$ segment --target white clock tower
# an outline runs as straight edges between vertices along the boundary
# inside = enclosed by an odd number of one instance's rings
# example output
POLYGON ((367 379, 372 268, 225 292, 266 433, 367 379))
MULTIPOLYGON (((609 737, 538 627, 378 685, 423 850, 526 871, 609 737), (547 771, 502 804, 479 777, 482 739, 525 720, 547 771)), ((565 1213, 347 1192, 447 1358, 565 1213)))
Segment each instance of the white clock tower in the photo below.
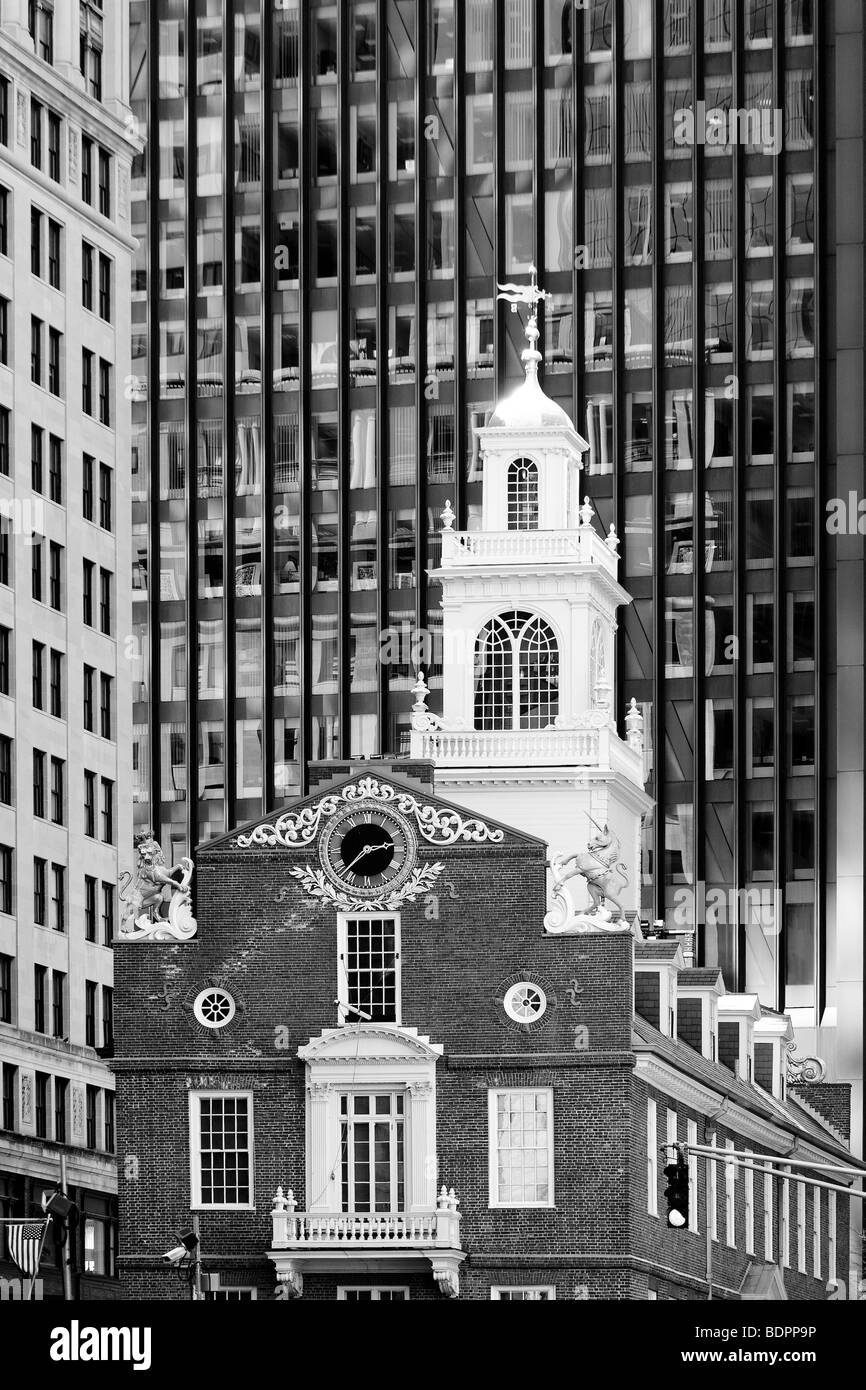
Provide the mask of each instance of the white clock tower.
MULTIPOLYGON (((564 410, 544 394, 538 379, 536 302, 543 294, 534 286, 509 286, 503 298, 530 305, 524 381, 500 404, 479 437, 483 462, 483 501, 480 531, 456 532, 450 504, 443 515, 441 568, 431 574, 443 587, 444 694, 442 719, 427 711, 423 672, 415 690, 411 755, 434 761, 436 793, 540 837, 548 843, 551 857, 585 851, 589 841, 608 833, 625 872, 610 880, 609 896, 630 918, 640 905, 640 820, 652 804, 644 791, 643 718, 634 705, 625 718, 626 739, 619 737, 612 708, 616 612, 630 597, 618 582, 618 539, 597 533, 589 500, 580 501, 581 456, 588 448, 564 410)), ((573 893, 577 909, 590 903, 579 879, 573 893)))

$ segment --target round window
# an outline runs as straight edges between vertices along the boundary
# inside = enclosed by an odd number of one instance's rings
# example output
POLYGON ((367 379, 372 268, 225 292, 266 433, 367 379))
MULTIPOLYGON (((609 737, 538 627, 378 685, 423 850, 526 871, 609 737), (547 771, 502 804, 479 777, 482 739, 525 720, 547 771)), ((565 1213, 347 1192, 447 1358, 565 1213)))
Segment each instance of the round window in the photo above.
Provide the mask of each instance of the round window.
POLYGON ((524 981, 510 987, 506 993, 503 1002, 506 1014, 513 1020, 520 1023, 530 1023, 539 1019, 544 1013, 547 1007, 547 998, 543 989, 535 983, 524 981))
POLYGON ((194 1002, 193 1009, 195 1018, 203 1025, 210 1028, 219 1028, 228 1024, 234 1016, 236 1007, 234 999, 226 990, 216 987, 211 987, 199 993, 194 1002))

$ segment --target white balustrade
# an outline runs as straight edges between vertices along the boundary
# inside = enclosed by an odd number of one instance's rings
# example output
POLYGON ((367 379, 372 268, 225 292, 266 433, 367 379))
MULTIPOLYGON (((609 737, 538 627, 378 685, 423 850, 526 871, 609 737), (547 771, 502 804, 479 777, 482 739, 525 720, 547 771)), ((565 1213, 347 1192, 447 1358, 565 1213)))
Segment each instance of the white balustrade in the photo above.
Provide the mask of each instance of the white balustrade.
POLYGON ((568 561, 584 564, 596 564, 612 575, 616 575, 618 558, 610 546, 589 526, 576 529, 549 531, 512 530, 503 532, 459 532, 445 529, 442 534, 442 564, 445 568, 466 565, 488 565, 502 562, 521 563, 568 561))
POLYGON ((595 727, 586 729, 514 730, 489 731, 467 730, 442 730, 412 731, 412 755, 432 760, 441 765, 488 765, 493 761, 515 766, 559 765, 608 766, 610 737, 608 729, 595 727))
POLYGON ((433 1210, 405 1213, 338 1213, 296 1212, 287 1206, 280 1192, 272 1213, 273 1231, 273 1248, 308 1250, 315 1248, 325 1249, 424 1248, 460 1248, 459 1230, 460 1216, 456 1209, 457 1201, 452 1189, 444 1205, 433 1210))

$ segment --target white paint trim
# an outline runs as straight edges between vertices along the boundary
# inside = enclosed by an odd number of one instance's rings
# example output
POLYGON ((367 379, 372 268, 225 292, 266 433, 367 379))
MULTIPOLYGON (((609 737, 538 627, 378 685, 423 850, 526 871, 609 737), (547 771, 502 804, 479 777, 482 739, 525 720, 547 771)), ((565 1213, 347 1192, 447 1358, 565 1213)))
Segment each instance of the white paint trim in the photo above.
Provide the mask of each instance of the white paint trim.
POLYGON ((554 1127, 554 1092, 552 1087, 497 1087, 488 1089, 488 1204, 491 1209, 547 1209, 555 1206, 554 1171, 555 1140, 554 1127), (497 1097, 514 1092, 527 1093, 534 1095, 545 1094, 548 1098, 548 1200, 535 1202, 504 1202, 499 1199, 498 1190, 497 1097))
POLYGON ((198 1090, 189 1092, 188 1101, 189 1126, 190 1180, 190 1208, 207 1211, 228 1210, 255 1210, 255 1168, 253 1091, 225 1088, 218 1090, 198 1090), (249 1201, 244 1203, 219 1204, 202 1202, 201 1193, 201 1117, 200 1100, 205 1099, 223 1099, 227 1097, 246 1100, 247 1106, 248 1147, 250 1169, 249 1182, 249 1201))

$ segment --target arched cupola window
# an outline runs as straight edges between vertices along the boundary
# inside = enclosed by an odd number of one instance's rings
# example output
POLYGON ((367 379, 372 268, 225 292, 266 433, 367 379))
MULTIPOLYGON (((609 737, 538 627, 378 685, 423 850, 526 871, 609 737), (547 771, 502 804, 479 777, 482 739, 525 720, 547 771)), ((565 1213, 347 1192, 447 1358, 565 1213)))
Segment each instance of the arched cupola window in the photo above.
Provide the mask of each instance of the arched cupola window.
POLYGON ((474 726, 478 730, 541 729, 551 723, 558 714, 559 653, 555 636, 549 624, 539 616, 526 611, 515 610, 495 616, 482 628, 476 640, 474 667, 474 726))
POLYGON ((538 530, 538 486, 539 482, 537 465, 531 460, 520 457, 509 464, 507 478, 507 514, 509 530, 538 530))

